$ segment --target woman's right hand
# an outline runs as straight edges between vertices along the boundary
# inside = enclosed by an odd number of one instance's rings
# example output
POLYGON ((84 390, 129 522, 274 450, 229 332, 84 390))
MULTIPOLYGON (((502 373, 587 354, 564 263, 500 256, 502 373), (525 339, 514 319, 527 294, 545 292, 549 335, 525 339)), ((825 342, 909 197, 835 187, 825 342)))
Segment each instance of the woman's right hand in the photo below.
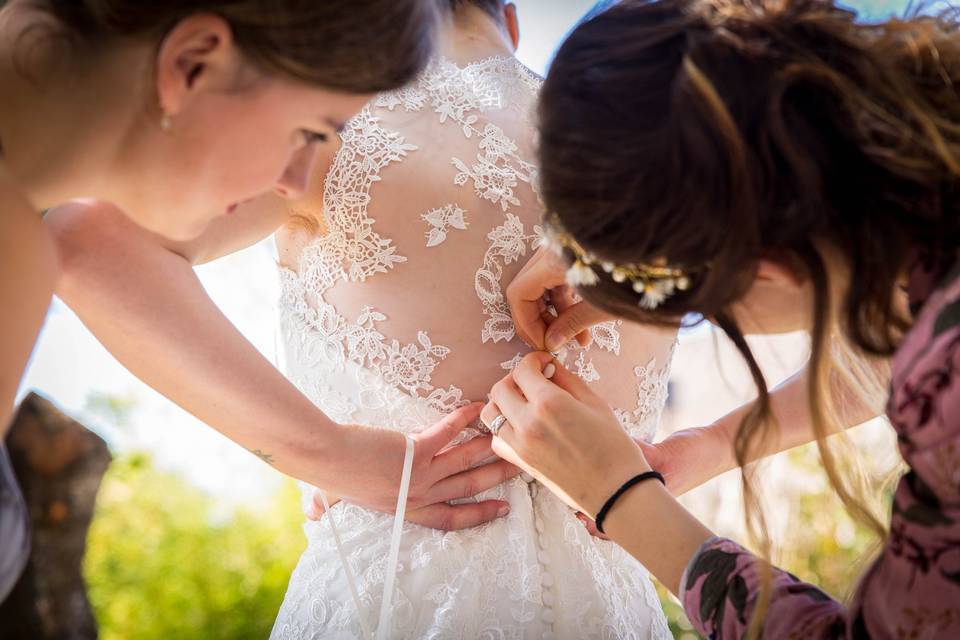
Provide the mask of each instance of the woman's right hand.
MULTIPOLYGON (((451 442, 479 418, 483 403, 476 403, 453 412, 429 428, 412 436, 415 442, 415 453, 408 501, 407 520, 428 527, 447 531, 473 527, 509 514, 509 505, 506 501, 492 500, 453 505, 449 501, 473 497, 518 475, 521 470, 507 462, 499 459, 480 465, 496 456, 491 449, 492 438, 488 436, 475 438, 466 443, 450 446, 451 442)), ((404 436, 397 431, 359 427, 346 427, 348 442, 343 445, 343 452, 357 451, 358 455, 349 455, 349 464, 343 467, 349 478, 342 497, 346 501, 380 511, 395 512, 406 442, 404 436)), ((325 511, 318 491, 313 498, 313 504, 308 516, 315 520, 320 519, 325 511)), ((328 493, 328 501, 331 506, 342 498, 328 493)))

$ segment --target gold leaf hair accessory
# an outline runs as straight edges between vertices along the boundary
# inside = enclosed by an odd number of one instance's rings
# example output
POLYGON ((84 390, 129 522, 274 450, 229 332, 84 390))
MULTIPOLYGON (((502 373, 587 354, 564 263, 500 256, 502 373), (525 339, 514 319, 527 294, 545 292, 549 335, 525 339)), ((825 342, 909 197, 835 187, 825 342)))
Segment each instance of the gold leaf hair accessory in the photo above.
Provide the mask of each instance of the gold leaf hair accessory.
POLYGON ((573 256, 573 261, 566 274, 566 282, 573 287, 594 286, 601 281, 595 268, 600 267, 616 283, 630 283, 634 292, 640 295, 639 306, 647 310, 654 310, 678 291, 687 291, 691 284, 690 275, 682 269, 669 267, 666 258, 658 258, 650 263, 629 263, 619 264, 600 259, 582 247, 577 240, 563 230, 554 215, 543 228, 542 244, 549 247, 562 256, 567 249, 573 256))

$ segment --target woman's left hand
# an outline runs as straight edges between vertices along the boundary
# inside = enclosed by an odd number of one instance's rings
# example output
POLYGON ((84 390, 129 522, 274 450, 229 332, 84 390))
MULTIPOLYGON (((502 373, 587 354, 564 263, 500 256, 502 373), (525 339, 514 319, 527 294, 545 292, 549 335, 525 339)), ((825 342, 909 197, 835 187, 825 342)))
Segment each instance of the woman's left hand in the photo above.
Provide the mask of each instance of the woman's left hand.
POLYGON ((528 261, 507 287, 505 294, 517 332, 518 336, 533 348, 555 351, 571 340, 576 339, 584 347, 590 342, 590 328, 598 323, 610 320, 613 316, 596 308, 584 301, 574 299, 566 280, 567 264, 551 249, 543 246, 528 261), (549 293, 558 315, 554 318, 543 312, 543 297, 549 293))
POLYGON ((527 355, 509 375, 495 385, 491 392, 491 400, 481 413, 481 420, 488 426, 501 412, 507 420, 493 441, 493 450, 501 457, 523 468, 575 509, 593 518, 608 498, 628 479, 650 469, 640 449, 624 430, 607 403, 592 392, 582 380, 562 367, 550 354, 539 352, 527 355), (551 362, 556 370, 550 380, 544 376, 543 369, 551 362))

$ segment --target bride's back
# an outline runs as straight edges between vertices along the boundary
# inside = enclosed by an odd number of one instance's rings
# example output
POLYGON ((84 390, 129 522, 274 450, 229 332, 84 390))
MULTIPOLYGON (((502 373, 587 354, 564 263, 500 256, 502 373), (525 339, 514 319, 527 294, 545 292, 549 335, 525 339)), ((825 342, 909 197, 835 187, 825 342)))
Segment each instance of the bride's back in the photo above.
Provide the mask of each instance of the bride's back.
MULTIPOLYGON (((296 213, 319 222, 316 234, 292 225, 278 234, 283 291, 280 307, 286 373, 333 421, 412 431, 422 429, 467 400, 482 400, 518 356, 529 350, 516 336, 502 292, 537 245, 536 227, 542 215, 535 187, 533 112, 540 80, 511 57, 476 55, 436 60, 416 82, 403 90, 379 96, 348 125, 326 177, 321 205, 306 198, 296 213)), ((619 547, 594 540, 565 505, 527 476, 505 481, 476 498, 508 501, 511 514, 482 527, 447 533, 414 526, 404 527, 389 636, 399 638, 531 638, 670 637, 647 573, 619 547)), ((393 525, 393 517, 340 501, 320 521, 306 524, 308 547, 293 576, 272 637, 360 638, 360 617, 380 607, 393 525), (343 566, 356 569, 356 597, 343 566), (343 541, 331 535, 335 524, 343 541)), ((597 329, 595 343, 588 351, 571 346, 561 359, 595 384, 635 435, 650 438, 663 404, 674 333, 612 324, 597 329)))
MULTIPOLYGON (((380 95, 347 125, 340 148, 326 176, 322 217, 318 235, 290 227, 277 235, 283 272, 288 353, 300 366, 287 366, 296 382, 337 419, 358 422, 373 421, 367 408, 385 404, 384 388, 396 389, 443 413, 470 400, 484 400, 490 388, 528 348, 517 338, 502 291, 536 248, 542 210, 536 191, 534 114, 540 80, 511 56, 495 56, 461 65, 440 56, 415 83, 399 91, 380 95), (360 396, 346 389, 364 387, 360 396)), ((571 345, 561 357, 567 366, 593 382, 635 434, 650 438, 665 396, 667 371, 674 338, 672 332, 611 323, 595 328, 593 345, 586 351, 571 345)))

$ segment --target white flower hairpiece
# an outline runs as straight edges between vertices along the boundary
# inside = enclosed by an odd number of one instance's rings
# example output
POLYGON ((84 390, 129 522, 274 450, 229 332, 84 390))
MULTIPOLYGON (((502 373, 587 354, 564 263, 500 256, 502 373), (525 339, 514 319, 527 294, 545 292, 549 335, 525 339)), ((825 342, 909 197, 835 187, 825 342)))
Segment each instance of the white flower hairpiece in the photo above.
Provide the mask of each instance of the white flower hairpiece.
POLYGON ((678 291, 687 291, 691 285, 690 275, 682 269, 668 266, 666 258, 658 258, 649 263, 631 263, 619 264, 599 259, 593 254, 585 249, 570 235, 562 231, 559 222, 554 218, 543 226, 541 244, 550 248, 562 256, 565 250, 573 254, 573 261, 566 273, 566 283, 573 287, 586 286, 594 286, 600 282, 600 277, 597 271, 598 267, 617 283, 631 283, 633 291, 640 295, 639 306, 646 310, 653 310, 657 308, 678 291))

